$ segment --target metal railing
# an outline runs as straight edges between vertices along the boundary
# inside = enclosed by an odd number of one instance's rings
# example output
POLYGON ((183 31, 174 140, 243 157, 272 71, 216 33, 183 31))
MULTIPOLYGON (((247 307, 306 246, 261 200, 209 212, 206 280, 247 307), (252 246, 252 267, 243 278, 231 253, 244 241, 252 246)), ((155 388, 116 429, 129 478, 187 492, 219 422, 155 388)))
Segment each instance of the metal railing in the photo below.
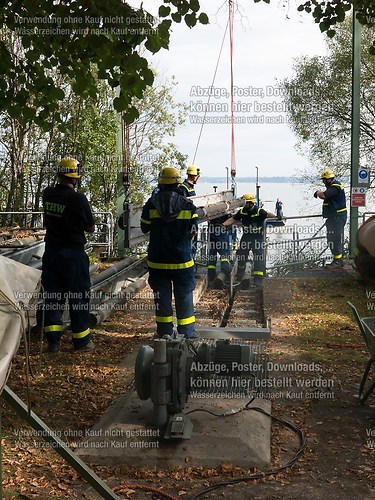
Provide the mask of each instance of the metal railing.
POLYGON ((17 224, 22 224, 23 227, 29 227, 34 229, 38 228, 43 229, 43 212, 31 211, 1 211, 0 216, 3 225, 8 225, 17 222, 17 224), (22 216, 20 217, 14 217, 16 216, 22 216))
MULTIPOLYGON (((309 219, 322 218, 322 215, 291 216, 281 221, 274 219, 265 219, 263 228, 264 234, 264 257, 268 274, 279 274, 283 271, 301 269, 311 266, 322 266, 332 256, 326 239, 325 222, 316 225, 309 223, 305 225, 295 224, 291 225, 285 224, 285 220, 307 221, 309 219)), ((208 225, 203 223, 199 226, 196 261, 198 265, 206 265, 208 261, 209 243, 209 238, 208 225)), ((242 235, 241 226, 239 223, 234 231, 235 241, 233 242, 231 259, 234 264, 236 258, 234 250, 237 248, 242 235)))
MULTIPOLYGON (((265 257, 267 264, 267 270, 271 273, 287 268, 294 268, 306 266, 311 264, 322 265, 330 258, 330 252, 326 240, 325 223, 317 224, 313 230, 309 229, 307 231, 301 230, 301 227, 312 227, 311 223, 304 226, 300 224, 288 225, 289 221, 306 221, 310 219, 322 218, 322 215, 312 215, 294 216, 283 218, 288 223, 282 226, 274 224, 277 219, 267 219, 264 226, 265 244, 265 257), (282 256, 279 251, 279 261, 275 257, 277 250, 282 250, 282 256)), ((106 211, 93 212, 96 223, 96 229, 94 233, 87 235, 89 245, 98 249, 103 246, 101 255, 105 254, 110 257, 114 255, 115 233, 116 220, 112 212, 106 211)), ((196 260, 199 265, 206 266, 208 259, 209 238, 208 231, 208 222, 203 220, 199 225, 196 260)), ((0 216, 6 216, 10 219, 14 216, 21 216, 20 220, 24 226, 33 229, 43 229, 43 212, 20 211, 16 212, 0 212, 0 216)), ((375 214, 375 212, 365 212, 358 217, 364 221, 370 216, 375 214)), ((241 236, 241 231, 237 230, 237 243, 241 236)), ((147 237, 142 234, 143 241, 147 237)))
MULTIPOLYGON (((309 267, 323 266, 327 260, 331 259, 331 252, 326 237, 326 229, 325 222, 314 225, 311 221, 307 224, 303 225, 299 224, 287 225, 289 224, 271 225, 276 219, 266 219, 264 227, 265 255, 267 273, 273 275, 293 271, 305 269, 309 267)), ((285 218, 284 221, 303 221, 307 222, 310 219, 322 218, 322 216, 314 214, 313 215, 293 216, 285 218)))
MULTIPOLYGON (((209 222, 205 220, 203 223, 199 224, 198 228, 197 241, 197 250, 196 254, 195 261, 198 266, 207 266, 209 258, 210 246, 210 235, 209 222)), ((237 243, 240 239, 238 231, 237 232, 238 227, 234 228, 230 225, 227 229, 230 233, 229 243, 230 255, 229 259, 233 262, 235 258, 234 251, 237 246, 237 243)))
POLYGON ((88 242, 91 246, 101 248, 99 247, 104 247, 104 251, 100 253, 105 254, 109 257, 113 256, 114 252, 114 243, 115 221, 114 217, 112 212, 93 212, 96 228, 94 233, 87 235, 88 242))
MULTIPOLYGON (((104 247, 104 251, 108 256, 112 256, 114 252, 114 238, 115 220, 112 212, 107 211, 93 212, 96 228, 94 233, 87 234, 88 244, 93 247, 104 247)), ((5 216, 8 221, 14 220, 14 216, 19 216, 17 222, 22 224, 23 228, 38 229, 44 229, 43 220, 43 211, 18 211, 14 212, 8 211, 6 212, 0 212, 0 216, 5 216)))
POLYGON ((367 216, 370 216, 375 215, 375 212, 365 212, 363 213, 358 217, 362 219, 362 223, 364 223, 367 218, 367 216))

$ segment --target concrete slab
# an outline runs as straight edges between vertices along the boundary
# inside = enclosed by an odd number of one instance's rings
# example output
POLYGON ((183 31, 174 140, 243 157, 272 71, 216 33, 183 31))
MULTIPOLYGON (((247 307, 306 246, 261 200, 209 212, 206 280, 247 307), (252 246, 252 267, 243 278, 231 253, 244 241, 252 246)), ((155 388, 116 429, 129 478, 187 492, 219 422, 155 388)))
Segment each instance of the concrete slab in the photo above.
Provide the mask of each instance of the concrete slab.
MULTIPOLYGON (((192 466, 216 467, 223 463, 229 463, 236 466, 265 468, 269 467, 271 456, 270 448, 271 430, 271 419, 262 413, 254 410, 236 411, 245 407, 251 396, 244 398, 245 394, 235 394, 231 400, 224 394, 219 398, 212 398, 212 394, 198 393, 189 398, 183 413, 188 414, 193 426, 192 438, 188 440, 165 440, 160 430, 153 428, 153 405, 151 401, 141 401, 134 391, 120 397, 111 405, 95 427, 86 433, 85 439, 78 443, 76 452, 85 462, 103 465, 112 465, 125 464, 138 467, 163 467, 168 468, 192 466), (207 411, 224 416, 214 416, 207 411)), ((225 336, 240 338, 249 334, 249 320, 246 320, 246 328, 220 329, 225 336)), ((260 407, 267 413, 271 413, 271 402, 266 399, 257 399, 252 402, 251 407, 260 407)), ((205 279, 198 279, 194 297, 195 304, 206 287, 205 279)), ((268 338, 270 333, 268 328, 256 328, 256 338, 268 338)), ((134 366, 134 355, 127 359, 126 366, 134 366)), ((247 298, 251 293, 245 291, 243 296, 247 298)), ((213 319, 207 320, 212 327, 213 319)))
MULTIPOLYGON (((270 449, 271 419, 258 411, 250 410, 236 411, 248 404, 249 398, 224 399, 190 398, 183 412, 188 413, 193 426, 192 438, 188 440, 165 440, 160 431, 152 426, 153 405, 151 401, 141 401, 134 391, 128 395, 120 397, 107 411, 98 423, 77 446, 76 452, 84 461, 101 465, 110 465, 127 464, 133 466, 162 467, 169 468, 174 467, 199 466, 216 467, 223 463, 228 463, 242 467, 267 467, 270 462, 270 449), (206 411, 224 415, 226 416, 214 416, 206 411)), ((255 399, 250 407, 259 407, 268 413, 272 410, 270 401, 264 399, 255 399)))

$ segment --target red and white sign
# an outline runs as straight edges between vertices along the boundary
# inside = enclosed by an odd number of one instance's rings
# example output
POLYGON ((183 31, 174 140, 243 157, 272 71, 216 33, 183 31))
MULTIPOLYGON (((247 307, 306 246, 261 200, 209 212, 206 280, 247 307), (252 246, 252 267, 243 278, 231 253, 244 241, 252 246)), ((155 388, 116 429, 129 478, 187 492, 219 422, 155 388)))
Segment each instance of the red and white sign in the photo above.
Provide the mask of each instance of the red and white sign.
POLYGON ((365 207, 366 205, 366 188, 362 187, 352 187, 351 196, 351 206, 354 207, 365 207))

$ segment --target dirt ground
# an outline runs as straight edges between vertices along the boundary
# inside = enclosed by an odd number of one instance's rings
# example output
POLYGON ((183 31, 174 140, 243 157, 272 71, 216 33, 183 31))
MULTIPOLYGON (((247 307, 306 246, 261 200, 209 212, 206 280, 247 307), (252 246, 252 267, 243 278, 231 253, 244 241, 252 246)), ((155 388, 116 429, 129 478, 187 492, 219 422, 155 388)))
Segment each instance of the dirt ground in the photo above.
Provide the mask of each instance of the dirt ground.
MULTIPOLYGON (((169 470, 142 468, 93 466, 94 471, 113 488, 120 498, 143 499, 209 498, 264 499, 375 499, 375 392, 364 405, 359 405, 358 390, 368 353, 346 302, 350 300, 357 306, 362 316, 370 316, 371 293, 352 274, 339 274, 325 277, 281 278, 268 279, 264 291, 266 312, 272 321, 272 338, 269 344, 270 373, 273 416, 288 421, 305 434, 306 441, 303 452, 292 466, 273 474, 294 458, 299 448, 298 436, 284 425, 272 422, 272 463, 265 476, 255 480, 251 475, 260 471, 242 469, 230 464, 222 464, 216 468, 192 467, 187 463, 184 469, 169 470), (241 478, 245 481, 222 486, 204 494, 198 494, 212 485, 224 482, 234 482, 241 478)), ((144 295, 141 309, 135 299, 122 311, 96 328, 94 338, 97 348, 92 354, 72 354, 69 338, 65 336, 62 353, 40 357, 38 335, 32 335, 30 361, 33 373, 28 383, 25 373, 24 345, 16 357, 8 384, 22 399, 27 400, 27 385, 33 410, 52 428, 58 430, 74 450, 77 439, 95 424, 113 399, 126 392, 132 373, 124 367, 124 360, 153 337, 153 318, 151 300, 144 295)), ((36 498, 40 499, 61 498, 96 499, 101 498, 53 450, 33 435, 32 430, 2 401, 3 491, 4 498, 36 498)))

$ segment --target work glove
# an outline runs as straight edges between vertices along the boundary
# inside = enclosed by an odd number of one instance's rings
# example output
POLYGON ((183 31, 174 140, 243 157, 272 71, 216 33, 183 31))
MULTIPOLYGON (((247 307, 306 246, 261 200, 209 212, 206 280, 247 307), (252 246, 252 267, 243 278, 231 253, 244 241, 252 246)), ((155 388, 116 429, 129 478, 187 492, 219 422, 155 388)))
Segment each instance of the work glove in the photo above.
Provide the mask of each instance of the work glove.
POLYGON ((191 229, 190 234, 189 232, 189 237, 190 239, 194 239, 197 235, 198 232, 196 226, 193 226, 191 229))
POLYGON ((313 196, 316 198, 318 197, 318 191, 319 190, 315 191, 313 196))

